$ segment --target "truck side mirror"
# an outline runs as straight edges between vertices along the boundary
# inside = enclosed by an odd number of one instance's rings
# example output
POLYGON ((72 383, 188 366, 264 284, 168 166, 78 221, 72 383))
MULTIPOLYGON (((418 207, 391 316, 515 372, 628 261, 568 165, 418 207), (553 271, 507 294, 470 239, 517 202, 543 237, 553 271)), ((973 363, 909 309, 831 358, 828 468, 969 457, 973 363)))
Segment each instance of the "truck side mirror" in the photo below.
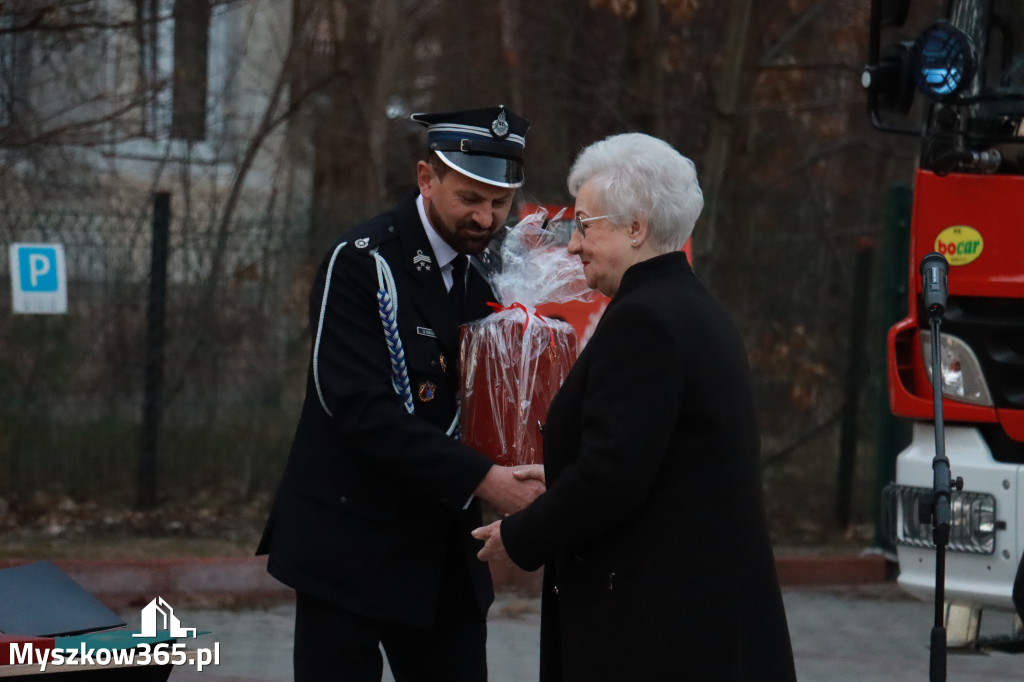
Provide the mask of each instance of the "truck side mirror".
POLYGON ((905 41, 887 46, 882 50, 878 62, 867 66, 862 74, 862 85, 868 92, 871 110, 906 114, 912 106, 914 94, 914 81, 912 52, 913 42, 905 41))
POLYGON ((920 135, 920 127, 893 123, 883 118, 882 113, 897 114, 897 118, 908 114, 914 102, 914 77, 912 65, 912 42, 900 42, 881 48, 881 35, 883 26, 902 26, 907 18, 910 0, 872 0, 871 6, 868 62, 862 73, 862 84, 867 93, 868 111, 872 124, 876 129, 903 134, 920 135))

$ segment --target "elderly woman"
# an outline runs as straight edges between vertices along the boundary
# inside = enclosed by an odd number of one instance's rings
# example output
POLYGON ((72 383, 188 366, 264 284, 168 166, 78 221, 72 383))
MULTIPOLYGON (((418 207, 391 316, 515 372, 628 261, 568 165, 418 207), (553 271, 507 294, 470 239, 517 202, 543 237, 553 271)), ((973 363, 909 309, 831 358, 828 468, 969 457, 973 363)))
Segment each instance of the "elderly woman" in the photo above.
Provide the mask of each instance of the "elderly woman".
POLYGON ((543 434, 547 491, 525 510, 473 532, 486 542, 479 555, 484 560, 507 558, 528 571, 545 565, 541 636, 541 680, 606 681, 639 680, 794 680, 795 674, 789 635, 766 524, 759 470, 759 439, 745 347, 729 318, 696 278, 682 251, 704 203, 692 162, 663 141, 641 134, 622 134, 595 143, 581 152, 569 174, 569 189, 576 198, 576 229, 568 249, 581 259, 587 283, 612 298, 593 335, 551 404, 543 434))

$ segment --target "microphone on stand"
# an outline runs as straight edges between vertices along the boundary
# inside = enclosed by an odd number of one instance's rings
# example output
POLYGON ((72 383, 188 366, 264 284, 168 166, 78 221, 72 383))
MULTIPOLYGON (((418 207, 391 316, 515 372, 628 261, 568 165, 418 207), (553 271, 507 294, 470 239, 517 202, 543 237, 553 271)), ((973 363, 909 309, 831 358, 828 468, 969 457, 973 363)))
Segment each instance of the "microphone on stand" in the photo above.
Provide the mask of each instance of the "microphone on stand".
POLYGON ((937 547, 944 547, 949 538, 951 485, 948 460, 945 455, 942 401, 942 381, 940 351, 941 345, 940 325, 946 307, 948 295, 948 263, 944 256, 937 252, 931 252, 922 259, 920 266, 924 306, 928 313, 932 337, 932 377, 936 434, 936 456, 933 463, 934 485, 932 504, 933 539, 937 547))
POLYGON ((922 277, 924 304, 929 316, 940 316, 945 312, 948 294, 948 274, 949 266, 945 257, 937 252, 931 252, 923 258, 920 267, 920 272, 922 277))

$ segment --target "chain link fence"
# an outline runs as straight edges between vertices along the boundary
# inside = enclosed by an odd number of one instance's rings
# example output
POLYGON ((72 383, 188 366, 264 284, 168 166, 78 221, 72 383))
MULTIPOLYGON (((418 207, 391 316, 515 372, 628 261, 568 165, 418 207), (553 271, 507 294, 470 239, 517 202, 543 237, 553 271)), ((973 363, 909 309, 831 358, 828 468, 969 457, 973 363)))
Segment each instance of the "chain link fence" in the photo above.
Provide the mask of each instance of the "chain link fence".
MULTIPOLYGON (((236 221, 229 226, 172 219, 168 238, 165 331, 162 339, 163 381, 157 472, 161 497, 182 496, 201 488, 242 497, 271 488, 281 470, 301 398, 306 358, 306 292, 312 269, 305 247, 308 218, 236 221)), ((152 211, 142 210, 132 215, 65 212, 5 213, 0 220, 0 277, 10 283, 8 246, 17 242, 62 243, 66 253, 69 309, 66 315, 12 315, 10 294, 0 299, 0 495, 46 489, 87 496, 102 494, 129 501, 134 497, 140 448, 140 423, 147 361, 147 313, 153 228, 152 211)))

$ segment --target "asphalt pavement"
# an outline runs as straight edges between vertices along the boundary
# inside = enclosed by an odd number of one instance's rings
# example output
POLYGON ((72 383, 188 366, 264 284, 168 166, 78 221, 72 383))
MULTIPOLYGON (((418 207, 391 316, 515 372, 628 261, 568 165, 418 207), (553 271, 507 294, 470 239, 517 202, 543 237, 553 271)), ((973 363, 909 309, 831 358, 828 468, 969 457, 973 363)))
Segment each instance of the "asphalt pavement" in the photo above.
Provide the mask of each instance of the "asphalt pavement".
MULTIPOLYGON (((800 682, 925 681, 929 679, 929 639, 933 614, 932 604, 908 598, 892 582, 844 587, 788 587, 783 591, 800 682)), ((283 682, 291 679, 291 647, 294 607, 288 602, 260 609, 216 610, 179 609, 176 613, 184 624, 211 632, 195 640, 194 646, 211 648, 219 643, 220 663, 201 672, 182 666, 174 669, 171 682, 283 682)), ((491 681, 498 682, 531 682, 537 679, 540 599, 502 594, 491 611, 488 650, 491 681)), ((1024 680, 1024 655, 992 651, 984 653, 948 653, 946 679, 956 682, 1024 680)), ((982 622, 982 634, 1009 634, 1013 622, 1009 614, 986 612, 982 622)), ((124 613, 130 627, 137 613, 124 613)), ((680 660, 680 679, 684 679, 685 661, 680 660)), ((681 612, 680 617, 700 617, 681 612)))

